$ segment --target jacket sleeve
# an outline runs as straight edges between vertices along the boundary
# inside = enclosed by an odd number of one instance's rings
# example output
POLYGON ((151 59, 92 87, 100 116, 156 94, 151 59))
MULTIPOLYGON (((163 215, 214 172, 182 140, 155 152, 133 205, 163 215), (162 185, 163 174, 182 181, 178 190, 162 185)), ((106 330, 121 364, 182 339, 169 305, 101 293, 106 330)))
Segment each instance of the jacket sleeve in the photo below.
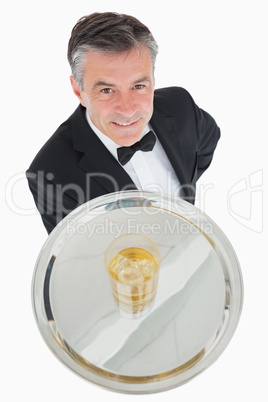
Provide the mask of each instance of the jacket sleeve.
POLYGON ((209 166, 212 160, 213 156, 217 143, 220 138, 220 130, 215 121, 209 114, 195 105, 195 111, 197 123, 197 181, 200 177, 209 166))
POLYGON ((36 172, 28 168, 26 175, 28 182, 29 187, 34 199, 37 208, 41 216, 44 225, 48 233, 49 234, 54 228, 64 217, 78 206, 77 201, 67 194, 61 190, 61 186, 57 186, 57 184, 51 182, 46 178, 42 172, 36 172))

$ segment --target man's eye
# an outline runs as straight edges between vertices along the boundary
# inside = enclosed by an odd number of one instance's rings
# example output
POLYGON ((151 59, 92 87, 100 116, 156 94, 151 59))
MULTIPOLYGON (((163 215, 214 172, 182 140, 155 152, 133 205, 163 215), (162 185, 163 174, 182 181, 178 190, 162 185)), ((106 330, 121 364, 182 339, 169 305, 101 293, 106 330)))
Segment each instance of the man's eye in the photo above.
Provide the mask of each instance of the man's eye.
POLYGON ((134 89, 142 89, 146 86, 142 84, 138 84, 134 86, 134 89))
POLYGON ((106 94, 113 92, 112 91, 112 89, 110 88, 105 88, 103 89, 99 92, 106 94))

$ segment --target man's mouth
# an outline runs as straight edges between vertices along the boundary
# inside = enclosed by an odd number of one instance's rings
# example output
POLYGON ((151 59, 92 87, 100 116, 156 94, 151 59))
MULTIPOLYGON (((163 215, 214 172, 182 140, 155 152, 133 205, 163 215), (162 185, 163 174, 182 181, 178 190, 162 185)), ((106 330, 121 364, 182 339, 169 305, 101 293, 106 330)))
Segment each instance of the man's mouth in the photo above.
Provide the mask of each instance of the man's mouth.
POLYGON ((129 126, 134 123, 118 123, 116 122, 114 123, 120 126, 129 126))
POLYGON ((128 127, 133 125, 137 123, 139 121, 137 120, 133 122, 126 122, 128 123, 124 122, 126 123, 118 122, 115 121, 112 123, 118 126, 124 127, 128 127))

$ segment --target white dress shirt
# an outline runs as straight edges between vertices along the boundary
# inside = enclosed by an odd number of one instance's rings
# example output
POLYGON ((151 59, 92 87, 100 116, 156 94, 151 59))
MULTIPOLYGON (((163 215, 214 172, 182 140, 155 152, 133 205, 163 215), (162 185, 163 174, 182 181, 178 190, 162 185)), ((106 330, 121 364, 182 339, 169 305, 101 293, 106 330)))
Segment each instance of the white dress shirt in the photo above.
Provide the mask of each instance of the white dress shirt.
MULTIPOLYGON (((180 183, 168 158, 160 142, 156 135, 156 142, 153 150, 148 152, 138 151, 134 154, 129 162, 124 165, 121 165, 131 178, 138 189, 145 191, 151 191, 163 193, 178 197, 180 196, 180 183)), ((93 124, 87 112, 86 113, 86 118, 91 128, 109 151, 119 163, 117 154, 117 150, 120 146, 113 142, 110 138, 105 135, 97 128, 93 124)), ((143 132, 141 138, 150 131, 154 131, 148 123, 143 132)))

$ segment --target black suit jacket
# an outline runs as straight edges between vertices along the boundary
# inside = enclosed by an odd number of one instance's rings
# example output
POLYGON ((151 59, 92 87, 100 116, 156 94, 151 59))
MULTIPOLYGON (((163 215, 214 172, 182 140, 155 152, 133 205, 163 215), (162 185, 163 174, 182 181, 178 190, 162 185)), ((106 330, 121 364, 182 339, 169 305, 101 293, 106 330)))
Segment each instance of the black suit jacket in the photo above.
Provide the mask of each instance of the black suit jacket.
MULTIPOLYGON (((78 206, 91 199, 111 192, 134 189, 136 188, 132 180, 119 163, 114 158, 91 129, 85 117, 85 108, 80 105, 70 117, 57 130, 37 154, 26 173, 29 186, 48 233, 52 230, 61 219, 78 206)), ((154 98, 154 112, 150 123, 161 143, 173 167, 182 187, 183 198, 194 204, 196 181, 211 163, 214 151, 220 136, 220 131, 212 117, 196 105, 188 92, 182 88, 172 87, 155 90, 154 98)))

